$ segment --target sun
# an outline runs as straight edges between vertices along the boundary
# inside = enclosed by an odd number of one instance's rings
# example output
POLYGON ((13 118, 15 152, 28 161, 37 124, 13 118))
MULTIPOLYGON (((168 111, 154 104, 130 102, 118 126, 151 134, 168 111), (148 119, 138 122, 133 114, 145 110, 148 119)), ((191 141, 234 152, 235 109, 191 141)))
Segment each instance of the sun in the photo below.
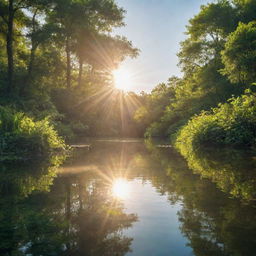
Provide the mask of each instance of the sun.
POLYGON ((122 178, 118 178, 113 181, 112 188, 112 192, 113 196, 120 199, 124 199, 128 197, 130 191, 128 182, 124 179, 122 178))
POLYGON ((112 72, 114 80, 115 87, 120 90, 126 91, 126 92, 132 89, 132 83, 133 83, 131 74, 128 69, 120 68, 113 71, 112 72))

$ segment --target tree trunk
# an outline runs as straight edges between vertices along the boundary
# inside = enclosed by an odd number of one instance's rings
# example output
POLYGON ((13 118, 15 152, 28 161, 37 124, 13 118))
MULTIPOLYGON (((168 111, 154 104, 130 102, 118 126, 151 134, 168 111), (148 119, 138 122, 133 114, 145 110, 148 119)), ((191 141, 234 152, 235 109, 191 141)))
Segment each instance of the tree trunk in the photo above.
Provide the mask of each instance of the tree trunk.
POLYGON ((19 90, 20 95, 24 96, 26 92, 26 88, 29 88, 30 84, 32 80, 32 75, 34 63, 36 50, 38 46, 38 42, 37 44, 34 38, 34 35, 36 31, 35 24, 36 20, 36 16, 38 11, 37 9, 34 13, 32 20, 32 28, 31 41, 31 45, 29 61, 27 68, 27 73, 24 79, 24 81, 20 88, 20 92, 19 90))
POLYGON ((7 23, 8 28, 6 40, 6 46, 8 62, 8 85, 7 89, 8 93, 12 93, 13 91, 13 71, 14 67, 13 58, 13 27, 14 15, 13 0, 9 0, 8 13, 8 25, 7 23))
POLYGON ((32 71, 34 63, 36 48, 37 50, 37 45, 35 41, 34 35, 36 31, 36 17, 38 10, 36 9, 33 15, 32 22, 32 30, 31 43, 30 58, 28 68, 27 81, 28 83, 31 79, 32 71))
POLYGON ((30 54, 30 58, 28 68, 27 78, 27 82, 28 84, 31 80, 32 73, 33 69, 34 62, 36 49, 37 48, 35 44, 32 43, 31 51, 30 54))
POLYGON ((78 181, 79 196, 79 211, 81 212, 83 209, 83 187, 80 181, 78 181))
POLYGON ((30 52, 30 56, 28 65, 27 69, 27 73, 24 79, 24 81, 20 88, 19 93, 21 96, 25 96, 25 95, 27 91, 26 89, 29 89, 32 79, 32 75, 34 62, 36 49, 37 49, 37 45, 36 45, 32 43, 31 49, 30 52))
POLYGON ((78 83, 78 87, 81 87, 82 80, 83 70, 83 61, 81 57, 79 60, 79 70, 78 83))
POLYGON ((67 88, 70 88, 71 86, 71 64, 70 43, 70 39, 68 36, 66 39, 66 58, 67 62, 66 69, 66 80, 67 88))
MULTIPOLYGON (((66 203, 65 212, 67 224, 67 228, 66 233, 67 231, 67 236, 71 235, 70 234, 70 228, 71 212, 71 184, 68 178, 67 178, 65 183, 66 195, 66 203)), ((70 247, 70 242, 68 241, 66 245, 68 250, 69 250, 71 246, 70 247)))

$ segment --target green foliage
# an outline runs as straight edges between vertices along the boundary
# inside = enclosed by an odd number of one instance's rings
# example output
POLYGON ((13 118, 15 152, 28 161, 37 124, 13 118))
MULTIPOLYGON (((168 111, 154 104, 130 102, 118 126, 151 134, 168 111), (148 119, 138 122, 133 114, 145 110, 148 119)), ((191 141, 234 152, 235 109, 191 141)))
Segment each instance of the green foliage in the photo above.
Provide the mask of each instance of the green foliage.
POLYGON ((225 46, 225 48, 222 52, 222 58, 225 68, 222 70, 223 74, 227 75, 231 82, 241 82, 249 84, 256 81, 256 76, 255 67, 256 55, 255 51, 256 45, 256 22, 251 22, 247 24, 240 23, 235 32, 231 33, 228 37, 225 46))
POLYGON ((58 130, 65 138, 71 139, 77 136, 87 136, 118 137, 122 136, 127 137, 137 137, 142 135, 143 133, 142 129, 137 125, 133 119, 134 113, 141 105, 141 98, 136 94, 131 92, 129 93, 125 93, 116 90, 111 87, 105 87, 102 78, 98 77, 98 81, 87 85, 85 88, 74 88, 73 90, 61 89, 54 91, 52 99, 59 113, 63 113, 55 123, 58 130))
POLYGON ((153 124, 152 122, 148 128, 147 127, 145 134, 143 135, 147 138, 152 137, 165 137, 168 135, 165 132, 166 128, 163 123, 164 122, 153 122, 153 124))
POLYGON ((255 10, 255 1, 234 1, 221 0, 201 6, 200 12, 191 19, 187 28, 187 38, 182 42, 179 54, 180 65, 184 74, 182 78, 171 82, 172 95, 165 91, 161 94, 161 100, 156 101, 158 108, 151 103, 154 96, 154 90, 147 97, 144 104, 136 113, 135 118, 145 124, 146 128, 145 137, 169 137, 182 148, 194 150, 200 145, 209 143, 233 145, 254 145, 256 136, 255 129, 255 122, 254 95, 242 95, 245 89, 255 90, 253 84, 256 78, 255 61, 255 41, 255 16, 251 10, 255 10), (240 22, 250 22, 245 24, 240 22))
POLYGON ((238 13, 238 16, 241 21, 241 22, 246 23, 251 22, 249 21, 254 21, 256 16, 255 14, 256 8, 256 4, 254 0, 232 0, 232 2, 234 2, 236 8, 238 13))
MULTIPOLYGON (((154 136, 167 137, 177 132, 193 115, 198 114, 203 110, 207 111, 211 109, 211 107, 216 107, 220 102, 224 102, 230 98, 232 94, 235 95, 239 95, 242 90, 242 87, 236 86, 229 83, 225 77, 221 76, 217 70, 219 64, 212 61, 205 66, 201 68, 199 68, 191 75, 179 80, 178 83, 174 83, 172 98, 171 98, 166 94, 161 97, 166 97, 166 102, 164 106, 159 104, 162 108, 162 112, 158 112, 159 114, 156 122, 151 123, 146 131, 145 135, 148 137, 154 136), (167 102, 169 97, 169 103, 167 102)), ((148 112, 148 116, 155 116, 150 112, 157 113, 154 108, 150 111, 146 104, 145 108, 148 112)))
MULTIPOLYGON (((25 152, 34 150, 35 154, 41 154, 45 151, 56 146, 53 138, 58 137, 55 130, 66 140, 71 140, 78 136, 118 136, 125 135, 138 136, 136 125, 132 118, 133 113, 140 106, 137 95, 117 93, 113 87, 112 70, 117 67, 126 57, 137 57, 139 50, 126 38, 118 35, 110 36, 113 29, 124 25, 125 10, 112 0, 75 0, 36 0, 8 1, 0 0, 0 104, 16 110, 20 113, 13 113, 6 109, 10 118, 10 124, 15 123, 14 119, 24 124, 1 135, 3 142, 8 140, 9 148, 9 153, 19 151, 25 152), (136 100, 136 106, 127 108, 127 101, 122 99, 129 97, 136 100), (123 124, 121 119, 121 110, 125 109, 124 114, 128 122, 123 124), (26 138, 30 136, 35 139, 30 142, 26 138), (18 143, 16 149, 14 143, 18 143), (36 146, 42 144, 42 148, 36 146), (111 116, 107 120, 107 115, 111 116)), ((3 148, 6 156, 7 148, 3 148)), ((62 140, 57 139, 61 144, 62 140)))
POLYGON ((23 159, 30 158, 36 158, 40 156, 45 156, 50 154, 55 151, 63 151, 66 147, 64 142, 58 135, 54 128, 50 125, 48 120, 35 121, 27 116, 21 112, 16 112, 10 109, 5 107, 0 107, 0 133, 1 131, 0 140, 1 141, 0 148, 1 155, 4 159, 13 158, 23 159))
POLYGON ((182 153, 186 156, 192 151, 196 151, 199 146, 205 144, 217 144, 236 145, 255 145, 256 131, 256 94, 247 94, 236 98, 232 98, 229 103, 220 104, 218 108, 214 108, 211 112, 204 112, 199 115, 192 118, 180 131, 177 136, 176 146, 180 149, 182 153))
POLYGON ((181 43, 181 49, 178 55, 180 60, 180 64, 184 72, 188 74, 189 73, 194 72, 196 68, 201 67, 205 65, 210 61, 214 59, 218 59, 220 52, 224 45, 226 36, 236 28, 237 20, 237 10, 233 8, 229 1, 225 0, 221 0, 214 3, 210 3, 206 5, 202 5, 200 12, 191 19, 190 18, 189 24, 187 27, 187 32, 188 38, 181 43))
POLYGON ((167 83, 162 83, 156 86, 151 92, 151 94, 141 95, 142 99, 142 105, 136 111, 134 115, 135 121, 145 130, 148 126, 148 128, 145 134, 146 137, 151 136, 161 137, 164 134, 157 128, 163 125, 158 123, 164 113, 165 109, 170 103, 174 97, 175 91, 175 86, 176 88, 180 80, 176 77, 171 77, 167 83))
POLYGON ((198 39, 206 36, 210 34, 214 35, 218 35, 223 37, 229 33, 235 28, 236 22, 236 12, 230 3, 231 2, 226 0, 222 0, 214 3, 210 3, 206 5, 201 6, 200 12, 194 17, 190 20, 190 24, 188 27, 188 32, 194 39, 198 39))

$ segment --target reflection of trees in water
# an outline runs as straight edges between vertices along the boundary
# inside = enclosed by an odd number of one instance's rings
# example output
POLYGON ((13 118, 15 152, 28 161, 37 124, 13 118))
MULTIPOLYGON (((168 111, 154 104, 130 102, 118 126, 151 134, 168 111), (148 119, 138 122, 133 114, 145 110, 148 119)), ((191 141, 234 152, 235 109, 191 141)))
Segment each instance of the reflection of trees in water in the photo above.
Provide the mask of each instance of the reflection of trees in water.
POLYGON ((49 193, 48 191, 55 175, 55 167, 47 165, 38 165, 33 168, 19 166, 11 170, 10 167, 3 166, 1 175, 6 174, 10 175, 5 179, 0 179, 0 186, 1 191, 0 204, 0 255, 6 256, 13 255, 95 255, 114 255, 121 256, 128 252, 131 243, 131 239, 123 236, 121 232, 123 228, 127 228, 131 226, 132 222, 136 221, 136 216, 132 214, 125 214, 121 204, 112 200, 107 192, 108 186, 96 179, 89 181, 92 177, 83 176, 67 177, 57 178, 49 193))
POLYGON ((235 197, 240 198, 247 201, 256 199, 256 165, 255 152, 247 150, 248 151, 235 149, 219 148, 206 148, 203 150, 197 150, 196 152, 192 152, 186 151, 184 155, 187 161, 189 166, 193 171, 193 172, 201 175, 202 177, 207 178, 217 184, 218 188, 227 193, 235 197))
POLYGON ((0 165, 0 192, 2 196, 9 196, 9 194, 18 197, 26 197, 34 191, 49 191, 49 188, 53 181, 56 176, 56 172, 59 165, 52 165, 47 162, 42 163, 30 163, 26 165, 24 164, 10 164, 0 165))
MULTIPOLYGON (((176 152, 172 150, 165 150, 154 147, 152 143, 147 146, 151 152, 151 156, 154 161, 158 161, 169 178, 162 176, 162 180, 157 183, 162 183, 161 190, 169 195, 170 203, 175 203, 179 199, 182 203, 182 209, 179 213, 180 228, 182 232, 189 240, 189 246, 193 249, 195 256, 251 256, 255 255, 256 247, 256 209, 254 203, 242 203, 237 199, 229 198, 229 195, 217 189, 214 183, 207 179, 202 179, 198 174, 194 174, 188 169, 186 161, 176 152)), ((229 161, 227 161, 228 153, 223 151, 222 158, 214 160, 214 166, 221 168, 231 168, 231 159, 236 160, 233 166, 237 172, 243 170, 247 171, 252 166, 252 162, 248 162, 249 157, 244 159, 248 161, 237 163, 243 156, 242 151, 239 156, 237 151, 232 153, 233 158, 229 157, 229 161)), ((210 161, 217 156, 210 153, 211 158, 207 159, 210 161)), ((234 180, 232 186, 240 186, 234 183, 240 180, 234 180)), ((205 158, 200 160, 205 164, 207 160, 205 158)), ((153 183, 157 186, 159 184, 153 183)))
MULTIPOLYGON (((212 255, 231 256, 235 255, 248 256, 253 256, 256 248, 256 214, 256 210, 250 205, 246 205, 242 204, 237 200, 229 198, 227 194, 216 188, 216 185, 207 179, 202 179, 199 174, 195 174, 187 167, 188 163, 174 150, 156 147, 152 144, 147 144, 148 151, 137 145, 120 145, 112 149, 111 147, 103 147, 102 151, 99 149, 95 155, 91 152, 92 156, 97 164, 97 169, 101 169, 104 166, 108 166, 110 162, 118 162, 120 167, 128 170, 128 178, 140 176, 146 180, 150 180, 159 193, 167 195, 171 203, 182 202, 182 208, 179 212, 180 228, 182 232, 189 240, 189 245, 193 250, 195 255, 199 256, 212 255), (104 158, 105 154, 104 151, 107 152, 107 158, 104 158), (120 160, 122 154, 122 161, 120 160)), ((219 161, 220 166, 222 161, 219 161)), ((242 163, 240 167, 242 169, 242 163)))
POLYGON ((195 255, 200 256, 209 255, 234 256, 232 255, 247 256, 255 256, 256 241, 255 237, 256 233, 255 216, 255 210, 247 206, 242 206, 233 202, 227 202, 227 205, 218 206, 212 205, 217 208, 214 211, 206 207, 202 209, 198 209, 196 204, 194 207, 188 207, 185 205, 179 214, 179 219, 181 223, 181 232, 190 240, 189 245, 193 248, 195 255))
POLYGON ((62 162, 55 158, 54 160, 55 166, 48 162, 44 163, 31 163, 28 165, 2 165, 0 171, 0 255, 24 255, 27 253, 34 255, 50 255, 49 252, 54 250, 57 254, 61 252, 61 233, 63 220, 59 214, 60 210, 57 207, 58 200, 54 201, 52 198, 47 196, 47 192, 56 174, 57 164, 62 162))
POLYGON ((132 239, 122 235, 122 230, 131 227, 132 223, 138 219, 135 214, 125 214, 122 204, 111 196, 110 190, 110 184, 106 183, 106 181, 95 176, 95 174, 89 172, 84 174, 62 177, 60 183, 65 183, 66 185, 67 202, 66 207, 66 212, 70 221, 69 234, 71 238, 69 242, 67 255, 71 255, 100 256, 124 255, 129 252, 132 239))
MULTIPOLYGON (((36 255, 100 256, 125 255, 129 250, 132 239, 122 236, 122 230, 131 226, 136 219, 135 215, 125 214, 122 205, 111 197, 109 193, 109 179, 116 175, 127 175, 128 180, 139 176, 142 180, 149 181, 156 187, 159 193, 168 195, 170 203, 182 202, 182 208, 179 212, 180 228, 182 232, 189 240, 189 246, 193 249, 195 256, 254 256, 256 249, 256 210, 251 202, 243 204, 238 200, 229 198, 228 190, 220 191, 212 181, 200 177, 201 172, 195 174, 187 167, 188 163, 174 150, 156 147, 152 144, 147 144, 148 151, 139 143, 122 143, 118 144, 100 144, 85 154, 81 151, 71 165, 64 168, 66 170, 87 171, 82 173, 75 173, 56 178, 50 192, 46 192, 53 179, 41 178, 48 175, 47 167, 40 166, 36 167, 37 171, 19 166, 16 171, 9 172, 7 167, 5 173, 11 175, 5 179, 1 178, 0 187, 1 194, 0 203, 0 256, 29 254, 36 255), (92 166, 94 171, 88 171, 92 166)), ((226 170, 226 174, 233 170, 235 177, 231 182, 224 179, 229 175, 218 177, 229 184, 229 188, 246 184, 247 180, 239 179, 239 171, 246 170, 253 181, 253 171, 250 171, 251 162, 240 154, 233 152, 230 156, 227 152, 223 151, 214 154, 205 152, 204 157, 195 162, 207 171, 207 165, 214 169, 217 176, 217 170, 226 170), (247 163, 239 161, 240 157, 246 159, 247 163)), ((214 180, 219 188, 219 180, 214 180)))

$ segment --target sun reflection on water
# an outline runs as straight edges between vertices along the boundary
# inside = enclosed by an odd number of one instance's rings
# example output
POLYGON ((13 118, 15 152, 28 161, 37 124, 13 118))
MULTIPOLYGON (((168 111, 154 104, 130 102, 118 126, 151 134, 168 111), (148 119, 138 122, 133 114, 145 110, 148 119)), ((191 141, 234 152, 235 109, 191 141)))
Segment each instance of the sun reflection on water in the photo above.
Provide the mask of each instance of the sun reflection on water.
POLYGON ((114 180, 112 184, 112 193, 114 197, 121 199, 125 199, 129 197, 130 191, 130 187, 127 180, 123 178, 118 178, 114 180))

